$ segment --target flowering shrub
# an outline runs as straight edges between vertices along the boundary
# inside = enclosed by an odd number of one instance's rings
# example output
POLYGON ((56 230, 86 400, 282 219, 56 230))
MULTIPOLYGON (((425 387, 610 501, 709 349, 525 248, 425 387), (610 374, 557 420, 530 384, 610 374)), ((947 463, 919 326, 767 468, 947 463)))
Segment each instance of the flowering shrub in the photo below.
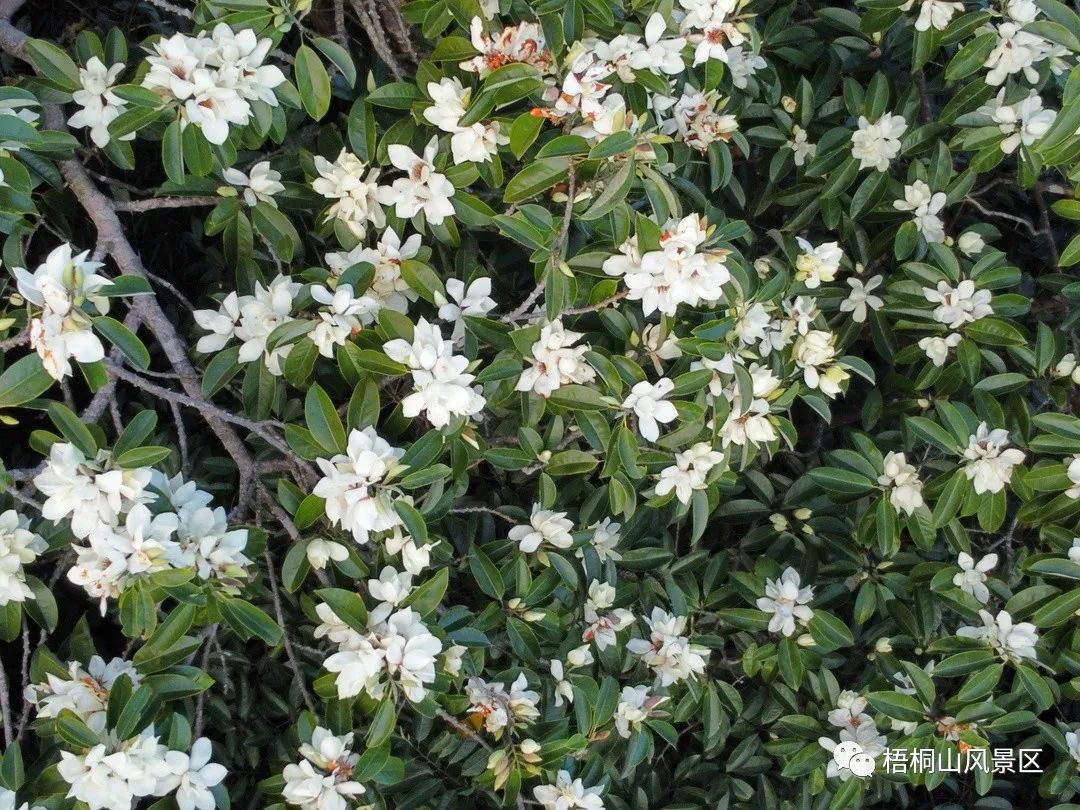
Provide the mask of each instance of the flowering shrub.
POLYGON ((654 4, 576 0, 144 0, 129 4, 0 0, 0 226, 6 283, 0 326, 0 414, 6 439, 0 490, 1 808, 36 810, 539 807, 545 809, 1080 807, 1080 419, 1077 414, 1080 221, 1080 15, 1058 0, 861 0, 833 5, 779 0, 667 0, 654 4))

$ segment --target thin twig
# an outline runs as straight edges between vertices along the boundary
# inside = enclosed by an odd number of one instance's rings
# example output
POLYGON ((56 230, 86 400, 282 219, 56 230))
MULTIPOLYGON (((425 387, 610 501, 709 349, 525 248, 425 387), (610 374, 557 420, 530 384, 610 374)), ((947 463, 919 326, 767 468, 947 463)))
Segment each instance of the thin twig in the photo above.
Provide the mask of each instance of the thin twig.
POLYGON ((189 207, 212 206, 220 202, 222 198, 211 196, 185 196, 181 197, 161 197, 130 201, 113 201, 113 206, 117 212, 135 213, 161 209, 168 209, 189 207))
POLYGON ((306 706, 312 713, 316 713, 315 705, 307 689, 304 676, 298 661, 289 636, 289 628, 285 621, 274 562, 268 548, 264 548, 263 555, 271 588, 271 594, 277 621, 282 631, 283 644, 292 669, 297 679, 302 696, 306 706))

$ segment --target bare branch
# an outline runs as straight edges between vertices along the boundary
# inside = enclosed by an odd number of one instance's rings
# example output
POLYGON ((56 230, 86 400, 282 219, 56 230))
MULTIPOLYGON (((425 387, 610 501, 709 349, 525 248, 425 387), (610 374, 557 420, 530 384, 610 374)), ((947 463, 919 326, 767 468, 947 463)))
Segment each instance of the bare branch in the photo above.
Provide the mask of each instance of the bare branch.
POLYGON ((161 197, 130 201, 114 201, 113 206, 117 212, 142 212, 160 209, 165 209, 206 206, 214 206, 224 198, 212 196, 187 196, 185 197, 161 197))

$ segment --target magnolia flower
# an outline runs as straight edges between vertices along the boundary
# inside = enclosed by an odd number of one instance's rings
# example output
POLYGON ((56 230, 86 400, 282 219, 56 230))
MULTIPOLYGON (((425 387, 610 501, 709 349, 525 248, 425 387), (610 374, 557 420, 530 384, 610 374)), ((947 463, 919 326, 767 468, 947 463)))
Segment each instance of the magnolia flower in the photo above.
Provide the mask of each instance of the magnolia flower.
POLYGON ((799 337, 795 344, 793 354, 796 365, 803 370, 803 379, 808 387, 817 389, 830 398, 834 397, 841 392, 840 384, 849 378, 849 374, 836 364, 835 334, 815 329, 799 337))
POLYGON ((678 412, 674 404, 665 399, 674 390, 674 382, 665 377, 654 383, 643 381, 636 383, 622 404, 623 409, 633 410, 637 418, 638 431, 644 439, 655 442, 659 436, 659 424, 668 424, 677 418, 678 412))
POLYGON ((759 609, 772 615, 767 629, 773 633, 779 632, 788 637, 796 633, 796 620, 802 623, 809 622, 813 616, 813 610, 808 606, 813 597, 813 591, 811 586, 802 587, 799 574, 794 568, 788 567, 778 580, 766 579, 765 595, 757 599, 756 604, 759 609))
POLYGON ((385 215, 380 205, 380 196, 385 196, 387 189, 378 186, 380 171, 377 167, 370 168, 356 156, 343 148, 333 163, 318 155, 314 158, 314 165, 320 176, 311 183, 314 191, 327 199, 335 201, 327 211, 326 220, 339 219, 359 240, 365 236, 368 223, 380 228, 385 226, 385 215))
POLYGON ((400 573, 390 566, 385 566, 381 571, 378 579, 368 579, 368 591, 371 597, 381 602, 395 606, 399 605, 408 596, 412 589, 412 575, 406 571, 400 573))
POLYGON ((883 277, 878 275, 868 280, 865 284, 859 279, 852 277, 846 279, 847 284, 852 288, 846 299, 840 303, 839 311, 852 313, 852 320, 857 323, 864 323, 868 316, 868 309, 875 312, 884 306, 884 301, 879 297, 870 293, 881 286, 883 277))
POLYGON ((1000 492, 1011 480, 1013 467, 1022 463, 1025 457, 1023 452, 1014 448, 1006 448, 1009 442, 1008 431, 1004 429, 990 429, 984 421, 979 425, 975 434, 970 436, 968 445, 961 454, 965 460, 964 471, 967 478, 973 482, 975 494, 994 493, 1000 492))
POLYGON ((955 14, 964 12, 964 4, 960 2, 951 2, 947 0, 908 0, 900 8, 905 11, 909 11, 918 1, 919 13, 914 25, 917 31, 924 32, 932 28, 938 31, 944 31, 955 14))
POLYGON ((335 275, 339 276, 354 265, 366 262, 374 267, 374 278, 364 295, 375 299, 381 307, 403 313, 407 311, 410 302, 417 298, 417 294, 408 286, 401 273, 402 262, 417 257, 421 244, 420 234, 413 234, 403 242, 391 227, 383 232, 374 248, 370 248, 360 245, 348 252, 333 252, 325 255, 327 265, 335 275))
POLYGON ((401 218, 411 218, 422 211, 430 225, 438 225, 455 212, 451 202, 455 189, 446 176, 436 171, 433 162, 438 150, 438 138, 434 137, 427 143, 422 158, 405 144, 391 144, 388 148, 388 155, 392 164, 406 173, 406 177, 396 179, 390 188, 380 187, 377 196, 380 203, 395 206, 395 212, 401 218))
POLYGON ((1044 52, 1045 40, 1033 33, 1023 30, 1024 20, 1020 23, 1011 21, 999 23, 996 27, 997 41, 983 63, 984 67, 989 68, 986 78, 986 83, 993 86, 1001 86, 1009 76, 1018 73, 1023 73, 1026 80, 1033 84, 1038 81, 1038 73, 1034 65, 1044 52))
POLYGON ((539 504, 534 504, 529 525, 512 527, 507 537, 519 545, 520 550, 526 553, 534 553, 545 542, 557 548, 567 549, 573 545, 572 531, 574 523, 566 518, 567 512, 557 512, 541 508, 539 504))
POLYGON ((699 442, 684 452, 675 454, 675 464, 662 470, 655 488, 656 495, 662 497, 673 491, 680 502, 689 504, 694 492, 705 489, 707 478, 712 469, 723 462, 724 454, 715 450, 708 442, 699 442))
POLYGON ((720 436, 724 445, 734 444, 740 446, 749 444, 755 447, 773 441, 777 438, 777 433, 770 416, 770 407, 767 400, 755 397, 747 407, 733 406, 720 430, 720 436))
POLYGON ((617 592, 613 586, 593 580, 589 586, 588 595, 584 609, 584 618, 588 626, 583 634, 583 639, 586 643, 595 642, 598 649, 603 650, 616 643, 616 633, 633 623, 635 617, 629 610, 622 608, 612 610, 617 592))
POLYGON ((652 709, 668 698, 661 696, 649 696, 648 686, 623 686, 613 718, 617 733, 626 740, 631 736, 631 732, 639 729, 644 721, 650 716, 652 709))
POLYGON ((1065 732, 1065 738, 1069 756, 1080 766, 1080 733, 1073 731, 1065 732))
POLYGON ((217 801, 210 789, 221 783, 227 774, 226 767, 210 761, 212 754, 210 741, 203 736, 194 742, 189 754, 171 750, 164 757, 171 774, 164 780, 168 786, 166 792, 176 790, 175 798, 179 810, 214 810, 217 806, 217 801))
POLYGON ((605 806, 601 797, 602 787, 585 788, 580 778, 572 780, 570 774, 564 770, 559 770, 556 785, 543 785, 533 788, 533 797, 547 810, 604 810, 605 806))
POLYGON ((1025 659, 1036 660, 1035 646, 1039 637, 1035 625, 1025 622, 1014 624, 1010 613, 1003 610, 994 616, 985 610, 980 610, 979 615, 983 626, 961 626, 955 633, 961 637, 982 640, 989 644, 1003 660, 1019 664, 1025 659))
POLYGON ((29 530, 30 520, 11 509, 0 513, 0 608, 12 602, 21 602, 35 598, 25 579, 24 566, 34 562, 47 548, 45 540, 39 535, 29 530))
MULTIPOLYGON (((842 743, 853 742, 857 744, 861 752, 870 756, 875 759, 885 753, 887 742, 886 737, 879 732, 873 720, 865 720, 857 728, 845 727, 838 733, 839 742, 823 736, 818 739, 819 745, 831 754, 842 743)), ((836 758, 831 757, 827 765, 826 778, 839 778, 843 781, 847 781, 854 775, 850 769, 840 765, 836 758)))
POLYGON ((919 340, 917 345, 922 349, 935 366, 940 367, 945 363, 948 357, 949 350, 956 347, 962 341, 962 334, 953 332, 944 337, 934 336, 925 337, 919 340))
POLYGON ((517 62, 533 65, 542 73, 550 72, 553 64, 551 52, 547 49, 542 28, 537 22, 526 22, 504 28, 499 34, 491 35, 485 33, 483 20, 474 16, 470 25, 471 43, 480 55, 459 64, 461 69, 478 74, 483 79, 494 70, 508 63, 517 62))
POLYGON ((825 243, 816 247, 800 237, 797 242, 803 251, 796 259, 796 271, 795 280, 803 282, 808 289, 816 289, 824 282, 830 282, 834 280, 839 269, 840 263, 843 257, 843 252, 836 242, 825 243))
POLYGON ((947 326, 951 329, 959 329, 963 325, 993 314, 993 310, 990 304, 992 293, 988 290, 976 290, 973 281, 969 279, 960 282, 956 287, 952 287, 945 281, 939 281, 936 289, 922 288, 923 297, 929 302, 937 305, 933 313, 934 320, 947 326))
POLYGON ((321 538, 315 538, 309 542, 305 548, 305 554, 309 563, 314 568, 318 570, 325 569, 329 561, 341 562, 347 559, 349 555, 346 547, 339 543, 321 538))
POLYGON ((792 150, 794 164, 799 167, 803 166, 808 158, 813 158, 816 153, 816 145, 810 142, 808 132, 795 124, 792 129, 792 138, 787 141, 786 146, 792 150))
POLYGON ((961 570, 953 578, 953 584, 974 597, 980 603, 985 604, 989 598, 989 591, 986 585, 987 575, 997 564, 998 560, 997 554, 988 554, 976 563, 971 555, 961 551, 956 562, 961 570))
POLYGON ((895 200, 893 204, 896 210, 913 212, 916 228, 928 243, 941 243, 945 241, 944 224, 938 215, 947 202, 946 195, 942 192, 932 193, 928 185, 919 179, 912 184, 904 186, 905 200, 895 200))
POLYGON ((423 111, 424 118, 430 123, 444 132, 453 133, 459 131, 459 120, 465 113, 471 99, 471 89, 464 87, 458 78, 445 77, 438 82, 427 82, 426 89, 433 103, 423 111))
POLYGON ((498 739, 509 725, 522 729, 540 717, 538 708, 539 694, 528 688, 528 682, 524 673, 520 673, 509 688, 500 683, 488 683, 477 677, 470 678, 466 685, 465 691, 470 703, 469 714, 482 721, 485 729, 498 739))
POLYGON ((915 467, 907 462, 904 453, 888 452, 884 459, 884 473, 877 478, 878 484, 888 489, 890 502, 897 511, 901 511, 910 516, 925 503, 922 496, 922 484, 915 467))
POLYGON ((974 256, 981 252, 985 247, 985 242, 982 236, 978 233, 974 231, 965 231, 957 240, 956 245, 959 250, 968 256, 974 256))
POLYGON ((26 701, 35 706, 38 718, 55 718, 64 710, 70 710, 95 732, 103 732, 106 726, 108 701, 111 688, 121 676, 126 676, 131 682, 132 688, 138 688, 143 678, 131 663, 117 657, 106 663, 100 656, 94 655, 86 668, 76 661, 67 663, 67 677, 62 677, 50 672, 46 673, 44 682, 28 686, 24 694, 26 701))
POLYGON ((1056 119, 1057 114, 1055 110, 1042 108, 1042 98, 1034 91, 1027 97, 1016 104, 1008 105, 1000 103, 1004 96, 1004 89, 998 95, 998 101, 992 114, 993 121, 998 125, 1001 132, 1006 135, 1000 145, 1003 152, 1010 155, 1020 146, 1030 146, 1045 135, 1056 119))
MULTIPOLYGON (((620 530, 621 524, 613 522, 610 517, 587 528, 594 533, 589 541, 589 545, 594 549, 600 561, 604 562, 610 558, 614 563, 620 561, 622 557, 616 549, 621 539, 620 530)), ((579 559, 584 556, 582 549, 578 549, 575 554, 579 559)))
POLYGON ((900 137, 906 132, 908 125, 903 116, 885 113, 872 125, 863 115, 858 118, 858 129, 852 136, 852 156, 860 162, 860 169, 874 168, 880 171, 887 171, 891 160, 899 154, 901 146, 900 137))
POLYGON ((1065 492, 1066 496, 1074 500, 1080 499, 1080 454, 1075 454, 1068 460, 1067 475, 1071 485, 1065 492))
POLYGON ((532 345, 528 359, 533 365, 523 371, 515 387, 519 391, 532 391, 542 397, 547 397, 563 385, 589 383, 595 378, 595 372, 586 360, 585 355, 591 348, 588 344, 573 346, 584 335, 565 329, 561 321, 557 319, 543 327, 537 340, 532 345))
POLYGON ((871 717, 865 713, 868 703, 867 699, 849 690, 845 690, 837 697, 837 707, 828 713, 828 722, 834 727, 856 729, 866 721, 872 721, 871 717))
POLYGON ((668 686, 681 680, 692 679, 703 674, 710 651, 704 647, 692 644, 684 634, 687 624, 687 617, 670 614, 658 607, 654 607, 650 616, 645 619, 650 629, 650 639, 631 639, 626 646, 629 651, 642 657, 643 661, 654 671, 661 686, 668 686))
POLYGON ((465 282, 455 278, 447 279, 445 287, 450 300, 439 307, 438 316, 442 321, 455 324, 451 337, 453 341, 459 341, 465 334, 465 316, 483 317, 496 307, 496 303, 490 296, 492 286, 490 278, 481 277, 474 280, 466 286, 465 282))
MULTIPOLYGON (((72 101, 81 108, 68 119, 67 125, 78 128, 89 128, 91 139, 100 149, 107 146, 111 137, 107 126, 125 110, 125 102, 112 91, 118 77, 125 67, 122 63, 116 63, 107 68, 96 55, 87 60, 86 66, 79 69, 79 80, 81 87, 72 94, 72 101)), ((134 132, 122 137, 121 140, 130 141, 136 136, 134 132)))
POLYGON ((254 206, 260 201, 268 204, 277 207, 274 195, 285 190, 284 185, 280 183, 281 174, 271 168, 269 161, 260 161, 251 167, 250 173, 246 174, 238 169, 230 167, 223 170, 223 179, 228 183, 241 189, 245 202, 250 206, 254 206))

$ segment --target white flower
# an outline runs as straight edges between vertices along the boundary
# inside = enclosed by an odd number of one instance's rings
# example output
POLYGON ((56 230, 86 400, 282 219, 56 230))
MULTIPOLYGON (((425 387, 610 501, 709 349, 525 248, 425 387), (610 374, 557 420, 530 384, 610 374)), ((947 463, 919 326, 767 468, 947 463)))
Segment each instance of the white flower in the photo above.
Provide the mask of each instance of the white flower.
MULTIPOLYGON (((594 533, 589 542, 602 563, 610 558, 613 562, 621 561, 621 555, 616 549, 621 539, 620 532, 621 524, 614 523, 611 518, 606 518, 588 528, 594 533)), ((583 557, 582 549, 578 549, 575 556, 583 557)))
POLYGON ((559 708, 566 702, 573 703, 574 699, 573 686, 564 676, 565 674, 563 662, 558 659, 552 659, 549 664, 549 668, 553 679, 555 681, 554 700, 554 705, 559 708))
POLYGON ((985 242, 980 234, 974 231, 965 231, 957 240, 957 246, 966 256, 973 256, 981 252, 985 247, 985 242))
POLYGON ((335 161, 331 163, 321 156, 316 156, 314 162, 315 168, 321 176, 312 182, 313 191, 328 199, 337 201, 327 210, 326 219, 340 219, 358 239, 364 237, 368 223, 378 228, 384 228, 385 216, 378 197, 387 190, 378 186, 380 171, 377 167, 370 168, 355 155, 343 148, 335 161))
POLYGON ((693 679, 703 674, 710 652, 707 648, 692 644, 684 634, 688 617, 671 615, 658 607, 654 607, 650 616, 645 619, 650 629, 650 639, 631 639, 626 646, 629 651, 641 656, 644 662, 654 671, 661 686, 667 686, 685 679, 693 679))
POLYGON ((395 555, 400 553, 403 567, 410 573, 416 576, 430 565, 430 550, 435 546, 431 544, 418 545, 414 538, 404 533, 400 525, 393 527, 390 535, 383 540, 384 548, 388 554, 395 555))
POLYGON ((950 333, 945 337, 933 336, 925 337, 919 340, 917 345, 922 349, 935 366, 940 367, 946 362, 949 351, 961 342, 963 336, 959 333, 950 333))
POLYGON ((990 554, 985 556, 976 563, 971 555, 961 552, 958 556, 957 564, 962 570, 953 577, 953 584, 974 597, 978 602, 985 604, 989 598, 989 591, 986 585, 987 575, 998 563, 998 554, 990 554))
POLYGON ((529 689, 524 673, 520 673, 508 690, 502 683, 489 683, 475 677, 470 678, 466 685, 466 694, 470 702, 469 713, 481 719, 487 731, 498 738, 508 726, 522 728, 539 718, 540 714, 538 709, 539 693, 529 689))
POLYGON ((313 568, 320 570, 325 569, 329 561, 341 562, 349 558, 347 547, 339 543, 321 538, 315 538, 309 542, 305 549, 306 558, 313 568))
POLYGON ((725 456, 721 452, 714 450, 708 442, 699 442, 684 452, 675 454, 675 464, 662 470, 655 488, 656 495, 661 497, 673 491, 680 502, 689 505, 694 491, 706 489, 706 479, 712 469, 723 462, 725 456))
POLYGON ((1035 83, 1038 79, 1038 72, 1033 65, 1044 51, 1045 40, 1035 34, 1022 30, 1022 23, 1009 21, 1000 23, 996 28, 997 42, 982 65, 989 69, 986 78, 986 83, 995 86, 1002 85, 1010 75, 1022 72, 1029 83, 1035 83))
POLYGON ((1014 624, 1010 613, 1003 610, 994 616, 985 610, 980 610, 979 615, 983 623, 983 626, 963 626, 957 629, 956 635, 966 638, 971 638, 987 642, 1003 660, 1018 663, 1025 659, 1035 660, 1036 654, 1035 645, 1039 638, 1035 625, 1024 622, 1014 624))
POLYGON ((855 277, 850 277, 846 280, 851 289, 846 299, 840 303, 840 312, 852 312, 852 320, 857 323, 864 323, 868 316, 868 309, 875 312, 884 306, 884 302, 880 297, 870 294, 882 285, 882 276, 875 276, 864 283, 855 277))
POLYGON ((1072 485, 1064 492, 1068 497, 1074 500, 1080 498, 1080 454, 1077 454, 1068 459, 1067 476, 1072 485))
MULTIPOLYGON (((0 810, 16 810, 16 805, 17 797, 15 792, 0 786, 0 810)), ((45 810, 42 806, 38 805, 30 806, 27 801, 18 806, 18 810, 45 810)))
POLYGON ((400 573, 390 566, 385 566, 381 571, 378 579, 368 579, 368 590, 372 598, 384 603, 397 606, 408 596, 412 589, 412 575, 406 571, 400 573))
MULTIPOLYGON (((862 753, 868 754, 875 759, 885 753, 887 742, 886 736, 880 734, 872 719, 866 719, 856 729, 849 726, 842 729, 838 735, 840 743, 853 742, 858 744, 862 753)), ((826 778, 839 777, 843 782, 853 777, 853 773, 849 768, 841 767, 835 758, 830 758, 826 772, 826 778)), ((825 737, 819 737, 819 745, 831 754, 838 745, 838 741, 825 737)))
POLYGON ((762 398, 754 398, 747 407, 733 406, 720 430, 720 435, 724 445, 734 444, 740 446, 748 444, 754 447, 773 441, 777 438, 776 429, 770 417, 770 407, 768 401, 762 398))
POLYGON ((465 316, 483 317, 496 307, 496 303, 490 296, 492 286, 490 278, 480 276, 467 285, 459 279, 453 278, 446 280, 446 290, 451 300, 441 305, 437 314, 442 321, 454 324, 451 340, 458 341, 465 335, 465 316))
POLYGON ((108 454, 92 461, 87 459, 74 444, 56 441, 50 448, 50 455, 43 471, 35 477, 34 483, 39 492, 47 498, 42 509, 42 516, 54 522, 70 516, 72 533, 78 538, 85 538, 101 525, 111 525, 116 522, 120 513, 129 509, 138 502, 151 477, 151 471, 147 468, 105 470, 102 465, 108 454))
MULTIPOLYGON (((731 77, 733 86, 740 89, 747 89, 749 78, 769 65, 764 58, 750 50, 744 50, 738 47, 729 47, 726 51, 726 60, 728 72, 731 77)), ((802 165, 800 162, 795 165, 802 165)))
POLYGON ((487 403, 477 387, 471 387, 476 377, 466 371, 470 363, 466 357, 453 354, 453 342, 444 339, 438 326, 421 318, 415 326, 412 344, 400 338, 384 343, 383 350, 389 358, 410 367, 415 390, 401 402, 403 415, 410 419, 422 413, 435 428, 445 427, 455 416, 472 417, 481 413, 487 403))
POLYGON ((25 699, 36 707, 38 718, 55 718, 65 709, 73 712, 94 731, 101 732, 105 729, 107 708, 110 690, 119 677, 128 676, 134 689, 141 683, 141 676, 131 663, 117 657, 106 663, 101 657, 94 655, 86 668, 74 661, 68 663, 68 677, 64 678, 47 672, 45 682, 28 686, 24 695, 25 699))
POLYGON ((335 737, 328 729, 316 727, 312 734, 311 742, 303 744, 299 750, 304 759, 298 763, 287 765, 283 773, 285 784, 281 794, 287 803, 308 810, 346 810, 351 799, 366 792, 364 787, 350 778, 360 755, 352 753, 353 733, 335 737))
POLYGON ((432 104, 423 111, 424 118, 430 123, 444 132, 453 133, 460 131, 459 122, 469 105, 471 98, 471 89, 465 88, 458 78, 445 77, 438 82, 429 82, 426 86, 427 93, 432 99, 432 104))
POLYGON ((25 579, 24 566, 34 562, 47 548, 45 540, 39 535, 29 530, 29 519, 12 510, 8 510, 0 514, 0 608, 11 602, 20 602, 35 598, 25 579))
POLYGON ((734 115, 720 112, 726 103, 715 89, 703 94, 687 83, 680 98, 653 96, 653 105, 662 133, 668 135, 678 134, 679 138, 688 146, 704 154, 712 143, 718 141, 727 142, 739 128, 738 120, 734 115), (663 117, 664 112, 670 112, 670 117, 663 117))
POLYGON ((564 328, 562 321, 557 319, 543 327, 537 340, 531 347, 531 367, 523 371, 515 387, 519 391, 532 391, 542 397, 547 397, 563 385, 589 383, 595 378, 595 372, 584 356, 591 348, 588 344, 573 346, 583 335, 564 328))
POLYGON ((649 697, 647 686, 623 686, 613 719, 618 733, 622 738, 629 738, 632 731, 636 731, 649 716, 652 709, 667 698, 661 697, 649 697))
POLYGON ((92 332, 87 319, 70 316, 66 318, 45 312, 42 317, 32 319, 30 326, 30 345, 40 357, 44 370, 57 381, 72 375, 73 370, 70 359, 81 363, 94 363, 104 358, 104 347, 97 335, 92 332))
MULTIPOLYGON (((100 148, 104 148, 110 141, 109 124, 125 110, 125 102, 111 91, 118 76, 124 68, 123 63, 116 63, 107 68, 97 56, 92 56, 79 71, 80 89, 72 93, 72 101, 82 107, 68 119, 68 125, 77 128, 89 128, 92 141, 100 148)), ((120 140, 133 140, 135 133, 129 133, 120 140)))
POLYGON ((110 283, 107 278, 96 273, 103 263, 88 260, 89 250, 75 255, 70 243, 63 243, 52 250, 32 274, 22 267, 12 267, 20 294, 27 302, 41 308, 46 315, 67 316, 75 309, 91 304, 100 315, 109 312, 108 299, 98 294, 101 289, 110 283))
POLYGON ((1000 492, 1011 480, 1013 467, 1022 463, 1025 457, 1024 453, 1018 449, 1006 447, 1009 443, 1008 431, 1004 429, 990 429, 984 421, 979 425, 975 434, 969 437, 969 442, 962 455, 965 460, 964 471, 967 478, 973 482, 975 494, 995 493, 1000 492))
POLYGON ((290 320, 293 303, 302 286, 285 275, 278 275, 266 287, 260 282, 255 283, 253 295, 238 298, 240 317, 234 336, 242 342, 238 354, 238 360, 244 363, 262 359, 267 369, 276 376, 282 375, 281 362, 288 354, 292 344, 275 347, 272 352, 267 351, 267 339, 277 327, 290 320))
POLYGON ((872 125, 863 115, 858 120, 858 129, 852 136, 852 156, 860 161, 860 169, 874 168, 880 171, 887 171, 890 163, 900 152, 900 138, 909 127, 903 116, 886 113, 872 125))
POLYGON ((633 410, 637 418, 638 433, 648 441, 656 441, 659 436, 659 424, 667 424, 675 420, 678 415, 675 405, 665 399, 674 388, 674 382, 665 377, 654 383, 643 381, 635 384, 622 404, 623 409, 633 410))
POLYGON ((999 125, 999 130, 1007 136, 1001 143, 1001 150, 1007 154, 1013 153, 1020 145, 1030 146, 1043 137, 1053 124, 1058 113, 1054 110, 1042 108, 1042 98, 1034 91, 1027 97, 1016 104, 1008 105, 1000 103, 1004 96, 1004 89, 998 95, 998 101, 992 114, 993 121, 999 125))
POLYGON ((847 728, 856 729, 863 723, 873 719, 865 713, 868 703, 866 699, 849 690, 845 690, 837 697, 837 708, 830 711, 827 718, 829 723, 838 728, 847 728))
POLYGON ((787 147, 791 149, 793 153, 793 159, 796 166, 803 166, 808 158, 813 158, 816 153, 816 145, 810 142, 808 132, 797 125, 794 125, 792 131, 793 137, 787 141, 787 147))
POLYGON ((491 161, 498 154, 498 147, 509 143, 509 137, 503 134, 500 122, 493 121, 486 124, 478 122, 458 130, 451 138, 451 154, 455 165, 470 162, 479 163, 491 161))
POLYGON ((370 533, 386 531, 400 522, 386 487, 380 486, 385 479, 398 473, 402 468, 399 461, 405 451, 392 447, 370 427, 350 432, 346 453, 336 455, 328 460, 319 458, 316 462, 324 476, 314 487, 313 494, 325 499, 325 512, 332 525, 338 525, 352 532, 354 538, 360 545, 368 542, 370 533))
MULTIPOLYGON (((380 306, 397 312, 406 313, 410 301, 416 300, 417 295, 402 278, 401 266, 404 261, 415 258, 421 245, 420 234, 413 234, 403 244, 398 234, 390 227, 382 233, 375 248, 370 248, 360 245, 348 252, 334 252, 326 254, 325 259, 328 266, 334 274, 339 276, 354 265, 364 262, 371 264, 374 269, 374 278, 364 295, 375 299, 380 306)), ((362 314, 362 320, 368 316, 362 314)))
POLYGON ((176 790, 175 798, 179 810, 213 810, 217 805, 216 800, 210 788, 220 784, 227 774, 226 767, 210 761, 212 754, 210 741, 203 736, 193 743, 189 755, 178 751, 170 751, 164 756, 171 773, 165 780, 167 785, 165 792, 176 790))
POLYGON ((572 780, 570 774, 564 770, 559 770, 556 785, 543 785, 533 788, 534 799, 541 804, 545 810, 599 810, 604 810, 605 806, 601 797, 602 787, 593 787, 585 788, 580 778, 572 780))
POLYGON ((245 202, 250 206, 255 206, 260 201, 277 207, 277 203, 273 198, 275 194, 285 190, 284 185, 280 183, 281 174, 271 168, 269 161, 260 161, 252 166, 249 175, 233 167, 226 168, 223 173, 223 179, 228 183, 241 189, 245 202))
POLYGON ((587 643, 594 642, 600 651, 616 644, 616 634, 633 623, 635 617, 629 610, 622 608, 612 610, 616 594, 615 587, 595 580, 589 584, 588 596, 584 608, 584 618, 588 626, 583 634, 583 640, 587 643))
POLYGON ((818 389, 831 399, 841 392, 840 383, 849 378, 848 373, 834 363, 836 358, 835 335, 827 331, 813 330, 799 337, 794 346, 793 357, 797 366, 803 370, 803 379, 808 387, 818 389))
POLYGON ((509 539, 519 544, 520 550, 526 553, 534 553, 545 542, 555 547, 564 549, 572 546, 573 542, 572 534, 573 524, 566 516, 566 512, 557 512, 541 508, 539 504, 534 504, 529 525, 512 527, 508 535, 509 539))
POLYGON ((928 185, 919 179, 912 184, 904 186, 905 200, 895 200, 893 204, 896 210, 913 212, 916 228, 928 243, 942 243, 945 239, 944 224, 938 215, 947 203, 946 195, 942 192, 932 193, 928 185))
POLYGON ((902 10, 909 11, 917 1, 919 5, 919 14, 914 25, 917 31, 924 32, 932 28, 938 31, 944 31, 955 14, 964 12, 964 4, 960 2, 951 2, 947 0, 909 0, 901 6, 902 10))
POLYGON ((471 20, 471 42, 480 55, 459 64, 461 69, 479 74, 483 79, 492 71, 508 63, 519 62, 533 65, 542 73, 548 73, 552 67, 552 56, 546 45, 542 28, 538 23, 525 21, 515 26, 508 26, 495 36, 485 33, 483 21, 478 16, 471 20))
POLYGON ((933 313, 934 320, 947 326, 951 329, 959 329, 963 325, 993 314, 993 310, 990 304, 992 293, 988 290, 976 290, 973 280, 963 280, 954 288, 945 281, 939 281, 936 290, 925 287, 922 290, 924 298, 929 302, 937 305, 933 313))
POLYGON ((463 662, 463 656, 468 651, 467 647, 460 645, 452 645, 443 651, 444 659, 443 670, 455 678, 460 675, 463 662))
POLYGON ((888 489, 890 502, 897 511, 901 511, 910 516, 925 503, 922 496, 922 484, 916 468, 907 462, 904 453, 888 452, 884 458, 882 475, 878 476, 878 484, 888 489))
POLYGON ((813 615, 813 610, 808 606, 813 597, 813 591, 810 586, 802 587, 799 574, 794 568, 788 567, 778 580, 766 579, 765 595, 757 599, 756 604, 759 609, 772 615, 768 627, 769 632, 779 633, 789 637, 796 633, 796 620, 802 623, 809 622, 813 615))
POLYGON ((839 269, 840 263, 843 257, 843 252, 836 242, 825 243, 816 247, 802 238, 797 238, 797 242, 803 252, 797 257, 796 262, 797 273, 795 279, 803 282, 808 289, 816 289, 824 282, 830 282, 834 280, 839 269))
POLYGON ((406 177, 396 179, 390 188, 383 187, 378 190, 378 199, 382 204, 394 206, 398 217, 411 218, 422 211, 431 225, 438 225, 455 212, 451 202, 455 189, 446 176, 436 171, 433 162, 438 150, 438 137, 433 137, 426 146, 422 158, 405 144, 391 144, 388 148, 388 155, 392 164, 406 173, 406 177))

